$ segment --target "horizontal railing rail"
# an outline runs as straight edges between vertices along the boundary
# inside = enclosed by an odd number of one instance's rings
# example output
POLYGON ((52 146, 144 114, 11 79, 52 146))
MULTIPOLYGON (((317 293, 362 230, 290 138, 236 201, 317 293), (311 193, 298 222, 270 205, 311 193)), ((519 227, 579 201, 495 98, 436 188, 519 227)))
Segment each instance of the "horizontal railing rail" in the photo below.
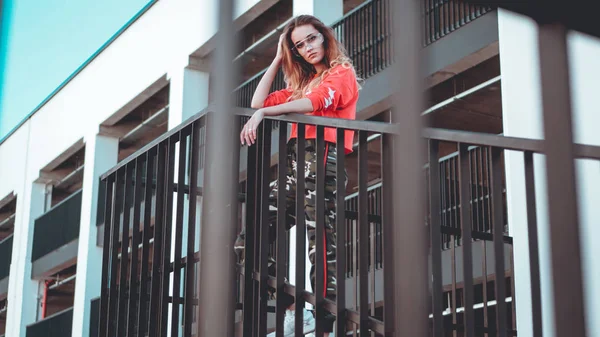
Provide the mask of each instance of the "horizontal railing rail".
POLYGON ((26 329, 26 337, 58 337, 71 336, 73 316, 73 308, 69 308, 50 316, 42 320, 27 326, 26 329))
POLYGON ((82 190, 79 190, 49 210, 34 221, 34 230, 31 261, 35 261, 40 258, 62 246, 71 242, 79 237, 81 210, 82 194, 82 190))
POLYGON ((0 242, 0 280, 1 280, 9 276, 10 272, 10 268, 12 256, 13 240, 13 236, 12 234, 0 242))

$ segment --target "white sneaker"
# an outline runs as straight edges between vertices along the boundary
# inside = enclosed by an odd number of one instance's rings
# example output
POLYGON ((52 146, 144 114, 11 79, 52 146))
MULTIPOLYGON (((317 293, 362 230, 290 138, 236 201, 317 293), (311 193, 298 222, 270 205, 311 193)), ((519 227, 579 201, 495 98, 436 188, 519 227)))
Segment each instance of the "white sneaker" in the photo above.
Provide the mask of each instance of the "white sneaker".
MULTIPOLYGON (((295 310, 287 310, 284 317, 283 328, 283 337, 295 337, 294 331, 295 325, 295 310)), ((314 337, 315 325, 315 320, 311 312, 305 308, 303 311, 303 336, 308 337, 314 337)), ((273 332, 269 334, 268 333, 267 337, 275 337, 277 333, 273 332)))

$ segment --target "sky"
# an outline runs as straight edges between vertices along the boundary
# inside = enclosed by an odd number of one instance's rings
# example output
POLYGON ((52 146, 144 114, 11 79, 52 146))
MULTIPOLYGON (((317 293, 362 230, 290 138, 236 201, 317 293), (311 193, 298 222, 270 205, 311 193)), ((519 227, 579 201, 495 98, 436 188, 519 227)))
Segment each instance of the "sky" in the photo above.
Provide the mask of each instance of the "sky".
POLYGON ((0 78, 3 82, 0 98, 0 142, 4 139, 8 134, 110 39, 140 11, 154 0, 4 0, 7 20, 2 20, 8 27, 5 37, 0 42, 0 54, 5 53, 4 57, 5 64, 2 68, 2 56, 0 55, 0 78))

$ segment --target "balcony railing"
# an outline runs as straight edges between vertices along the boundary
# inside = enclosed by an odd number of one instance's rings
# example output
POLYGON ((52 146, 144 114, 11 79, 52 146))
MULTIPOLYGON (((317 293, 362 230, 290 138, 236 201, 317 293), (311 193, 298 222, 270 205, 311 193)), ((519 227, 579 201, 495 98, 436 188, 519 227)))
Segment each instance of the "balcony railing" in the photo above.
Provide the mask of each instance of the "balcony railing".
POLYGON ((81 214, 82 191, 80 190, 59 203, 43 215, 36 219, 34 225, 34 232, 32 254, 32 262, 73 241, 79 237, 80 220, 81 214))
MULTIPOLYGON (((369 0, 351 11, 331 26, 336 36, 344 45, 353 61, 358 74, 364 79, 374 76, 392 64, 393 60, 390 0, 369 0)), ((492 7, 465 4, 456 0, 421 0, 423 13, 422 28, 424 32, 422 45, 426 46, 438 40, 490 11, 492 7)), ((234 91, 234 98, 237 106, 249 108, 252 96, 266 69, 259 73, 239 86, 234 91)), ((284 75, 280 70, 272 85, 271 90, 277 90, 285 88, 284 75)))
POLYGON ((9 276, 10 272, 10 268, 12 256, 13 240, 13 234, 0 242, 0 280, 1 280, 9 276))
MULTIPOLYGON (((104 215, 109 220, 105 234, 105 260, 102 283, 101 336, 114 335, 133 336, 129 326, 141 329, 137 333, 155 332, 161 336, 166 335, 167 321, 178 322, 183 318, 183 329, 189 333, 195 318, 196 295, 195 280, 199 248, 194 238, 201 225, 195 220, 202 207, 197 203, 203 195, 198 182, 199 144, 207 113, 203 113, 153 142, 103 176, 102 181, 106 186, 104 215), (143 180, 142 171, 147 177, 158 177, 155 185, 130 183, 143 180), (126 319, 117 315, 131 305, 138 309, 129 312, 134 316, 126 319), (167 316, 167 309, 173 300, 184 306, 167 316), (145 202, 152 202, 154 194, 158 207, 146 209, 145 202), (119 252, 130 251, 130 244, 135 247, 127 258, 119 257, 119 252), (127 238, 131 221, 134 235, 131 242, 127 238), (178 297, 172 298, 167 291, 171 286, 178 297), (155 218, 155 225, 150 227, 150 218, 155 218), (171 245, 173 231, 178 234, 171 245), (133 296, 129 295, 131 287, 136 289, 133 296), (186 257, 194 255, 193 263, 186 257)), ((468 328, 478 333, 490 333, 497 328, 509 334, 515 334, 514 307, 513 272, 508 274, 512 239, 506 233, 506 204, 503 183, 503 150, 525 151, 526 172, 532 172, 532 153, 541 151, 540 141, 426 128, 423 135, 430 141, 430 155, 426 170, 429 210, 423 219, 430 233, 432 288, 437 310, 431 311, 431 324, 444 321, 448 314, 454 322, 442 324, 444 331, 461 331, 468 328), (494 251, 493 264, 483 264, 484 275, 492 277, 483 283, 473 278, 475 240, 489 242, 494 251), (462 275, 453 274, 452 290, 442 286, 441 253, 459 247, 452 260, 455 266, 458 254, 464 266, 462 275), (438 146, 440 142, 457 144, 458 152, 440 160, 438 146), (505 299, 482 315, 478 314, 480 297, 486 300, 505 299), (507 282, 494 282, 494 275, 508 275, 507 282), (470 202, 465 204, 459 201, 466 197, 470 202), (465 281, 458 286, 457 277, 465 281)), ((318 296, 324 285, 317 283, 316 293, 306 289, 303 279, 296 280, 295 287, 283 280, 288 271, 283 260, 278 267, 284 275, 270 276, 260 266, 269 251, 275 251, 277 256, 288 256, 283 250, 287 243, 270 247, 263 228, 254 225, 264 220, 270 170, 264 168, 270 166, 272 122, 279 121, 278 140, 280 149, 285 149, 287 124, 294 122, 318 125, 321 145, 324 125, 358 131, 358 193, 349 199, 341 192, 335 196, 346 211, 337 213, 342 224, 353 217, 355 236, 348 238, 349 226, 340 226, 337 233, 339 280, 346 278, 352 264, 352 272, 359 281, 356 290, 358 300, 369 298, 368 275, 376 269, 385 274, 386 261, 391 258, 386 230, 391 224, 385 222, 385 210, 393 206, 386 202, 386 190, 378 186, 366 187, 367 160, 367 132, 382 134, 381 165, 389 153, 385 145, 393 126, 385 123, 333 120, 307 116, 288 116, 266 120, 261 127, 258 144, 248 148, 247 178, 242 184, 245 208, 244 222, 247 228, 246 259, 242 287, 243 328, 261 332, 268 328, 263 323, 256 325, 250 322, 266 322, 265 315, 273 309, 253 301, 266 295, 261 290, 268 285, 293 295, 301 306, 303 300, 317 305, 317 317, 329 310, 360 330, 361 323, 377 334, 385 333, 386 325, 380 303, 363 312, 357 307, 346 306, 342 297, 335 303, 318 296), (348 246, 354 246, 355 261, 349 258, 348 246)), ((578 147, 581 157, 600 159, 600 150, 594 147, 578 147)), ((296 263, 296 275, 304 275, 306 268, 303 258, 296 263)), ((383 165, 382 186, 386 186, 389 173, 383 165)), ((279 167, 284 167, 285 151, 279 151, 279 167)), ((339 167, 344 169, 344 154, 338 158, 339 167)), ((528 175, 527 186, 532 191, 533 178, 528 175)), ((337 291, 343 294, 345 285, 339 282, 337 291)), ((384 284, 383 293, 391 291, 391 284, 384 284)), ((300 218, 297 228, 301 233, 304 225, 300 218)), ((318 205, 322 205, 323 196, 317 193, 318 205)), ((532 247, 537 248, 536 238, 530 238, 532 247)), ((303 237, 296 246, 302 251, 303 237)), ((247 115, 252 111, 241 110, 240 114, 247 115)), ((322 221, 317 221, 317 229, 323 226, 322 221)), ((324 267, 317 261, 317 271, 324 267)), ((324 244, 319 240, 317 250, 324 244)), ((338 138, 345 134, 338 131, 338 138)))
POLYGON ((73 308, 69 308, 26 327, 26 337, 60 337, 71 336, 73 316, 73 308))

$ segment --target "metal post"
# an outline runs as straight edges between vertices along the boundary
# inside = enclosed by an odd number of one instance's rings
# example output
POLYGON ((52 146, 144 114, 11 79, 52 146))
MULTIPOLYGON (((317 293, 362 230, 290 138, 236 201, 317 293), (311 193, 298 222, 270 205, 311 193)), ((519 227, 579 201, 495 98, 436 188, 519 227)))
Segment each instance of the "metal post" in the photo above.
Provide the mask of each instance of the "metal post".
POLYGON ((394 47, 396 61, 391 70, 397 74, 391 84, 395 89, 394 106, 391 112, 391 122, 397 125, 397 134, 392 136, 389 145, 391 151, 384 151, 393 155, 387 161, 392 167, 393 176, 390 196, 391 216, 387 225, 393 238, 393 260, 391 264, 395 286, 393 293, 394 336, 424 336, 428 335, 427 320, 427 291, 428 287, 427 274, 428 265, 427 250, 427 235, 425 221, 422 165, 425 157, 423 153, 425 149, 421 134, 422 89, 419 85, 422 81, 419 60, 420 31, 418 21, 420 17, 416 0, 400 0, 392 3, 394 47))
POLYGON ((239 174, 239 159, 240 149, 235 132, 230 132, 237 129, 232 107, 231 95, 235 73, 232 69, 234 38, 232 22, 233 10, 233 0, 219 0, 219 30, 217 34, 217 46, 214 59, 215 67, 212 73, 215 77, 215 111, 210 112, 207 117, 206 138, 206 157, 204 169, 204 192, 202 218, 200 229, 201 248, 199 275, 198 328, 197 337, 222 336, 234 336, 235 293, 234 289, 235 273, 234 269, 235 261, 233 248, 238 210, 237 194, 239 174))
POLYGON ((567 31, 565 27, 557 24, 547 24, 539 26, 539 45, 544 131, 545 136, 544 147, 546 158, 549 215, 554 303, 554 323, 556 336, 586 336, 585 323, 579 225, 573 143, 571 112, 570 83, 567 48, 567 31))

